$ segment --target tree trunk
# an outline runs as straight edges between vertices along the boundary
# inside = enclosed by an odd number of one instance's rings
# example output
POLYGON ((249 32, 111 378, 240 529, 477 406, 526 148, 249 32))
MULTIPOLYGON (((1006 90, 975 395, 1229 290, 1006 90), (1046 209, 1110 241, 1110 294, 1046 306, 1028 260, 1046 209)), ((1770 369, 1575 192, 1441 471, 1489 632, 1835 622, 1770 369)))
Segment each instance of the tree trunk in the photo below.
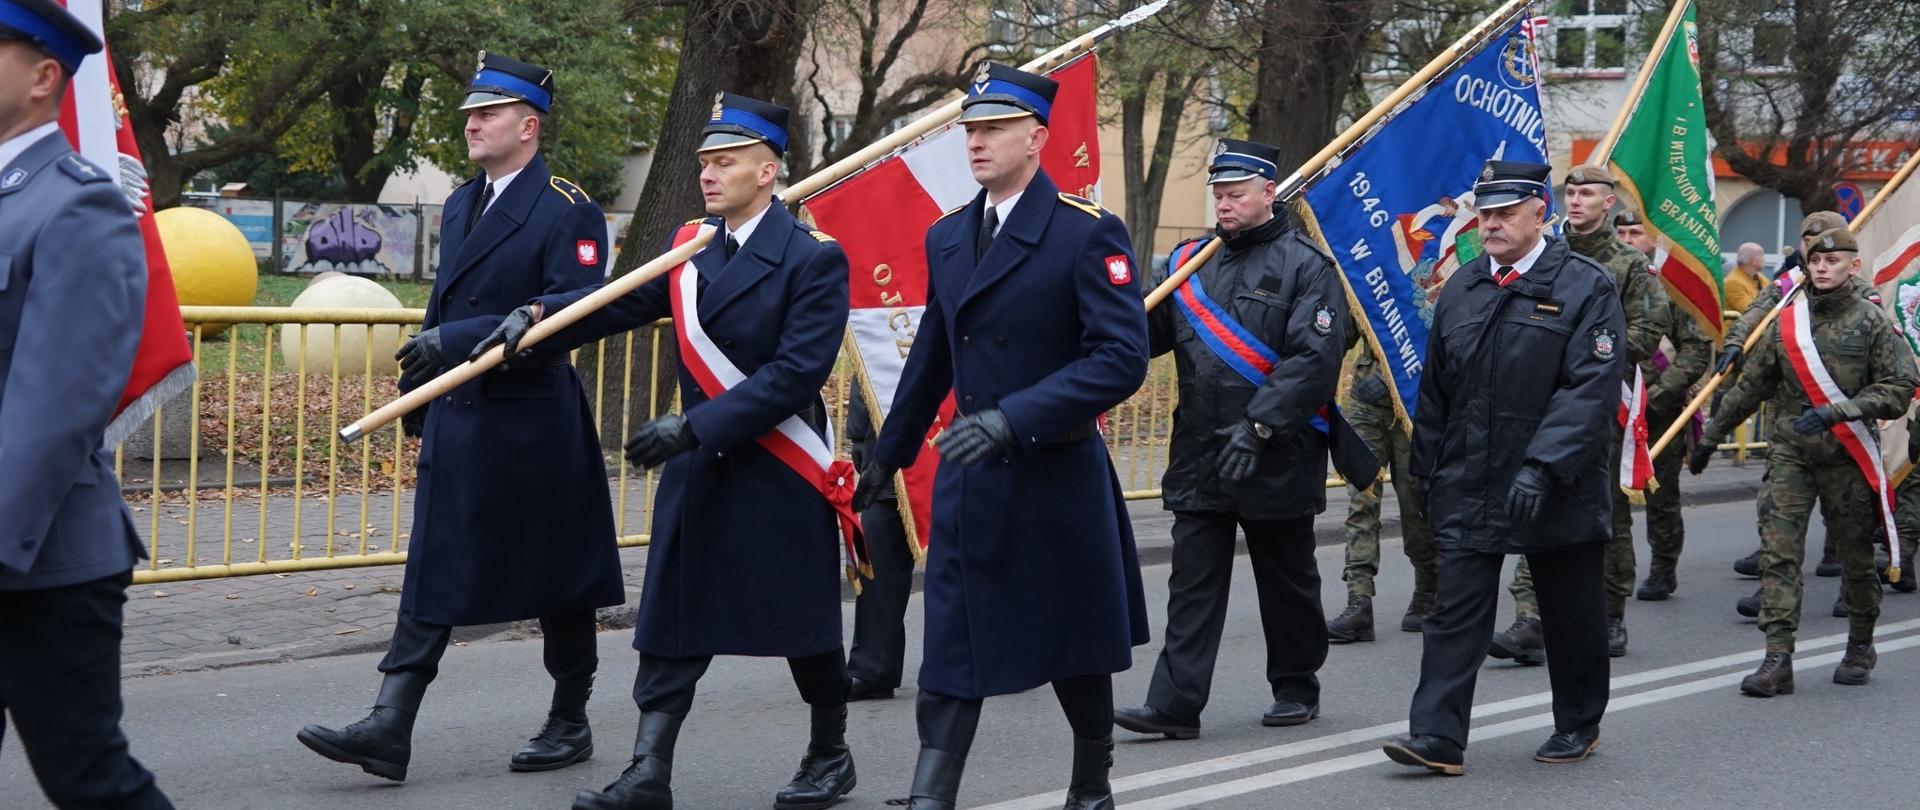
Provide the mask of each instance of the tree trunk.
POLYGON ((1128 93, 1121 98, 1122 148, 1124 160, 1126 219, 1136 260, 1149 263, 1157 250, 1156 237, 1166 182, 1181 123, 1196 79, 1179 71, 1143 69, 1128 93), (1158 111, 1151 149, 1145 143, 1148 107, 1157 90, 1158 111))
POLYGON ((1283 171, 1315 154, 1336 135, 1342 106, 1364 56, 1364 42, 1371 28, 1375 0, 1271 0, 1262 18, 1254 100, 1248 111, 1249 139, 1278 147, 1283 171))
MULTIPOLYGON (((623 275, 661 253, 672 228, 703 214, 698 188, 696 151, 702 126, 710 117, 715 93, 728 91, 793 107, 791 98, 803 31, 796 25, 794 0, 688 0, 679 62, 661 134, 654 142, 653 159, 612 275, 623 275)), ((631 430, 647 419, 649 394, 656 396, 658 413, 672 408, 677 381, 673 340, 664 334, 656 366, 650 349, 651 331, 645 328, 635 333, 631 373, 626 367, 624 335, 607 339, 604 365, 591 344, 580 350, 578 368, 590 393, 599 388, 601 378, 611 381, 599 417, 602 446, 610 452, 619 452, 624 442, 622 409, 613 401, 622 381, 629 381, 626 429, 631 430)))

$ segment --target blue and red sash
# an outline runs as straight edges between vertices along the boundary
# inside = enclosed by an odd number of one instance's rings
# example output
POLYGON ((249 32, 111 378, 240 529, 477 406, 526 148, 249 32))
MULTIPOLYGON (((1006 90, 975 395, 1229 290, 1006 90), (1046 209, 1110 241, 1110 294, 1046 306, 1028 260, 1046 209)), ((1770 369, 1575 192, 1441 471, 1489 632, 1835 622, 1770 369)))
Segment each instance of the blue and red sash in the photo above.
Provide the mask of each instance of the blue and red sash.
MULTIPOLYGON (((1207 295, 1197 271, 1176 289, 1172 298, 1203 344, 1228 366, 1257 387, 1265 381, 1279 360, 1278 354, 1236 320, 1221 306, 1207 295)), ((1335 469, 1349 482, 1363 489, 1370 487, 1380 468, 1379 459, 1350 426, 1335 404, 1330 402, 1321 406, 1309 420, 1309 425, 1327 437, 1335 469)), ((1169 258, 1169 266, 1176 269, 1196 253, 1202 242, 1191 242, 1175 248, 1169 258)))

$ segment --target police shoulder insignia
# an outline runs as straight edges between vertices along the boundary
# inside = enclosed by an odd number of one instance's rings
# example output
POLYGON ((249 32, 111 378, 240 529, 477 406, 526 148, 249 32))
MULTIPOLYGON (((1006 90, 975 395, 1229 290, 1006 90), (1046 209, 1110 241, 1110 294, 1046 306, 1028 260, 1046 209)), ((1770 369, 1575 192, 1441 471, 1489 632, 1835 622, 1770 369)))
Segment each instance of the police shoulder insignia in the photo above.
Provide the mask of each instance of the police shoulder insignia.
POLYGON ((1103 212, 1102 208, 1091 201, 1081 197, 1063 192, 1057 194, 1061 201, 1096 218, 1100 217, 1103 212))
POLYGON ((834 243, 838 241, 835 238, 819 230, 809 230, 808 233, 820 243, 834 243))
POLYGON ((1595 358, 1604 361, 1611 361, 1616 355, 1616 349, 1618 336, 1613 330, 1605 328, 1598 328, 1591 331, 1593 347, 1591 352, 1595 358))
POLYGON ((557 175, 550 178, 550 187, 564 196, 573 204, 592 201, 589 195, 575 183, 557 175))
POLYGON ((937 220, 946 218, 962 211, 969 207, 970 203, 961 205, 944 212, 937 220))
POLYGON ((74 154, 68 154, 58 163, 62 169, 81 183, 102 182, 111 179, 106 172, 93 164, 74 154))
POLYGON ((1334 313, 1330 306, 1323 303, 1315 307, 1313 314, 1313 328, 1315 332, 1323 336, 1330 335, 1334 321, 1334 313))

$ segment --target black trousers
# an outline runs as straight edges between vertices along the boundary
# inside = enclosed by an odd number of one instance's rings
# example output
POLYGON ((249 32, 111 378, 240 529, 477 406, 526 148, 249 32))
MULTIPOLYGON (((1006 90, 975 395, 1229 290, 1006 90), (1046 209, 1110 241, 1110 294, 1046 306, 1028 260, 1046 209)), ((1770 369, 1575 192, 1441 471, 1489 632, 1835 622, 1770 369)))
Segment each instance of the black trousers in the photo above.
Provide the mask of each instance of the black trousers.
POLYGON ((170 810, 173 806, 157 787, 152 775, 130 755, 120 724, 123 711, 120 676, 123 609, 132 574, 128 572, 88 582, 44 590, 0 591, 0 743, 4 743, 9 715, 40 786, 51 803, 62 810, 170 810))
POLYGON ((896 501, 883 499, 860 515, 875 577, 865 583, 856 600, 853 638, 846 666, 851 677, 884 688, 897 688, 902 684, 906 636, 904 618, 910 601, 914 563, 896 501))
MULTIPOLYGON (((921 689, 916 697, 916 719, 922 747, 943 751, 964 758, 970 749, 976 732, 983 701, 945 695, 921 689)), ((1111 737, 1113 708, 1111 676, 1103 674, 1070 677, 1052 682, 1056 697, 1075 735, 1084 739, 1097 740, 1111 737)))
MULTIPOLYGON (((593 676, 597 668, 597 652, 595 644, 595 612, 588 611, 539 618, 544 641, 544 662, 547 670, 557 683, 593 676)), ((437 676, 439 663, 450 640, 452 627, 419 621, 403 613, 398 618, 389 649, 377 668, 383 673, 406 672, 420 673, 430 680, 437 676)))
MULTIPOLYGON (((1439 560, 1439 584, 1434 611, 1425 619, 1420 679, 1411 703, 1410 730, 1413 734, 1440 736, 1466 747, 1477 674, 1486 660, 1494 625, 1505 555, 1442 548, 1439 560)), ((1598 725, 1608 702, 1610 670, 1606 644, 1606 608, 1603 571, 1606 542, 1586 542, 1551 552, 1526 554, 1539 600, 1557 733, 1598 725)))
POLYGON ((1320 696, 1317 672, 1329 654, 1311 517, 1272 521, 1244 520, 1227 513, 1175 512, 1167 629, 1146 700, 1149 706, 1181 720, 1197 722, 1208 700, 1228 607, 1237 528, 1244 529, 1253 570, 1267 654, 1266 676, 1275 698, 1316 705, 1320 696))
MULTIPOLYGON (((633 693, 634 700, 641 712, 659 712, 681 717, 690 713, 698 682, 711 664, 712 656, 668 657, 640 653, 633 693)), ((848 685, 845 657, 840 649, 817 655, 787 659, 796 686, 804 702, 813 707, 830 708, 845 705, 848 685)))

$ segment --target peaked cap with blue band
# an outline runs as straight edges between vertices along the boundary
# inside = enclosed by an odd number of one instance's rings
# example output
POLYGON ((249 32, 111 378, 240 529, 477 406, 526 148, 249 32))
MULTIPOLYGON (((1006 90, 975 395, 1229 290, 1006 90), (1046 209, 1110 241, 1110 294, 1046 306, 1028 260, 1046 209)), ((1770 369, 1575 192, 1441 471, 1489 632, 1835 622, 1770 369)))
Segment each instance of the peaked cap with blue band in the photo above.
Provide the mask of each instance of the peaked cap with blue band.
POLYGON ((478 55, 479 64, 467 90, 468 94, 459 109, 463 110, 508 103, 523 102, 543 113, 550 113, 554 89, 553 72, 549 69, 480 51, 478 55))
POLYGON ((961 122, 1008 119, 1032 115, 1044 126, 1048 123, 1052 104, 1058 91, 1059 84, 1048 77, 989 62, 982 62, 975 73, 962 106, 961 122))
POLYGON ((1509 206, 1533 198, 1546 199, 1551 168, 1546 164, 1518 161, 1488 160, 1473 187, 1475 210, 1489 210, 1509 206))
POLYGON ((74 73, 86 56, 100 53, 104 47, 100 38, 66 8, 53 0, 0 0, 0 40, 14 40, 28 43, 43 51, 61 63, 69 74, 74 73))
POLYGON ((1209 174, 1208 185, 1258 178, 1277 182, 1279 178, 1277 162, 1281 151, 1276 147, 1251 141, 1223 138, 1217 143, 1208 170, 1209 174))
POLYGON ((764 143, 778 155, 784 156, 789 140, 788 126, 789 112, 785 107, 732 93, 722 92, 716 94, 711 117, 703 129, 703 138, 697 152, 705 152, 737 147, 753 143, 764 143))

